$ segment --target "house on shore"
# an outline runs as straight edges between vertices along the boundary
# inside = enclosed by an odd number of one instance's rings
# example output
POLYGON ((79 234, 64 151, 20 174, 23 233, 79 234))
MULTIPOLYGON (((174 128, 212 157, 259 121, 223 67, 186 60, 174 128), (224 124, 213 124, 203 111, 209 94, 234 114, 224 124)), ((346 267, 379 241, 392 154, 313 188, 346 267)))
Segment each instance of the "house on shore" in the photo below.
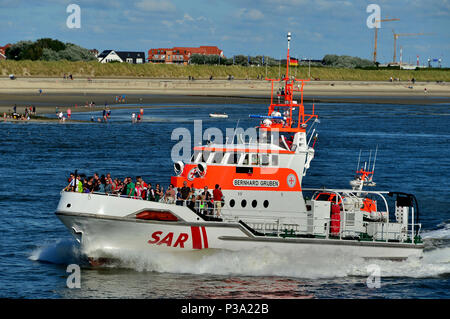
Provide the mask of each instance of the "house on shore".
POLYGON ((194 54, 209 55, 217 55, 223 58, 223 51, 216 46, 202 46, 198 47, 184 47, 164 48, 150 49, 148 52, 148 62, 154 63, 177 64, 188 64, 192 55, 194 54))
POLYGON ((0 60, 4 60, 8 59, 6 57, 6 49, 11 46, 11 44, 7 44, 4 46, 0 47, 0 60))
POLYGON ((109 50, 105 50, 97 56, 98 61, 101 63, 115 62, 119 62, 121 63, 125 62, 133 64, 141 64, 145 63, 145 52, 121 51, 109 50))

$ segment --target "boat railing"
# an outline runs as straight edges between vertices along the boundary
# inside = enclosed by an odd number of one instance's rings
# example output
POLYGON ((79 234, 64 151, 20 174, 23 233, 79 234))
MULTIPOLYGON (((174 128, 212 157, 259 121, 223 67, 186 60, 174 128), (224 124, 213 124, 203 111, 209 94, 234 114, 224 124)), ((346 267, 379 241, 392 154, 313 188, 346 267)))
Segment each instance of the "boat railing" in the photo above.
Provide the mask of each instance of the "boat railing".
MULTIPOLYGON (((172 197, 164 197, 155 202, 174 205, 183 206, 187 207, 197 213, 205 216, 212 217, 220 216, 220 212, 223 205, 217 201, 209 200, 194 200, 190 199, 186 200, 180 199, 176 199, 172 197)), ((104 196, 132 199, 146 201, 152 201, 137 195, 129 196, 131 195, 124 195, 120 193, 116 192, 111 193, 94 191, 95 192, 81 193, 88 195, 92 194, 104 196)), ((71 193, 63 188, 62 192, 66 191, 71 193)))
POLYGON ((383 224, 387 226, 380 231, 376 230, 372 236, 371 235, 373 241, 391 241, 410 242, 415 243, 420 234, 421 224, 414 222, 414 210, 412 207, 409 213, 409 217, 410 223, 405 224, 401 231, 389 226, 389 224, 394 224, 399 225, 399 222, 391 222, 389 219, 389 206, 385 196, 390 193, 387 191, 370 191, 364 190, 342 189, 310 188, 304 188, 301 190, 313 192, 312 200, 318 192, 325 192, 332 193, 336 195, 332 203, 340 204, 341 214, 342 218, 339 220, 330 219, 330 221, 340 222, 339 235, 338 234, 339 239, 344 239, 356 235, 360 237, 368 234, 367 233, 353 230, 347 224, 347 217, 348 213, 360 213, 361 209, 355 209, 354 204, 349 210, 345 203, 344 198, 352 198, 358 200, 358 196, 372 194, 381 198, 385 207, 386 220, 381 222, 383 224))

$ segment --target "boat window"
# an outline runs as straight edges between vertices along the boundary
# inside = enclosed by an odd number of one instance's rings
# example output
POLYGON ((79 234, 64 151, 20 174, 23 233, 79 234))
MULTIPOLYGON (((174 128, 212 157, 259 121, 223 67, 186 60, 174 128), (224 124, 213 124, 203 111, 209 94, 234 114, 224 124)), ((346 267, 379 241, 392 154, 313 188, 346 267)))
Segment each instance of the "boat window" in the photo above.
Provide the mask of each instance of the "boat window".
POLYGON ((322 193, 318 195, 315 200, 320 201, 329 201, 331 196, 331 194, 327 193, 322 193))
POLYGON ((241 205, 244 209, 246 207, 247 203, 247 202, 245 199, 241 201, 241 205))
POLYGON ((222 160, 224 156, 223 157, 223 152, 216 152, 213 157, 212 159, 212 163, 218 163, 218 164, 222 163, 222 160))
POLYGON ((278 155, 272 155, 272 166, 278 166, 278 155))
POLYGON ((252 202, 252 207, 255 208, 257 207, 257 202, 258 201, 254 200, 252 202))
POLYGON ((270 201, 266 200, 263 202, 263 206, 266 208, 268 208, 269 204, 269 202, 270 201))
POLYGON ((253 167, 245 167, 237 166, 236 169, 236 173, 247 174, 253 174, 253 167))
POLYGON ((270 158, 269 154, 262 154, 260 155, 261 157, 260 161, 261 165, 265 166, 269 165, 270 159, 270 158))
POLYGON ((249 165, 249 154, 245 154, 244 157, 242 164, 243 165, 249 165))
POLYGON ((239 154, 235 153, 230 153, 229 156, 228 160, 228 164, 238 164, 239 156, 239 154))
POLYGON ((257 165, 259 164, 258 155, 259 154, 250 154, 251 156, 251 165, 257 165))
POLYGON ((233 199, 231 199, 229 203, 230 207, 234 207, 235 205, 235 200, 233 199))
POLYGON ((200 151, 195 151, 194 154, 194 162, 200 162, 202 157, 202 152, 200 151))

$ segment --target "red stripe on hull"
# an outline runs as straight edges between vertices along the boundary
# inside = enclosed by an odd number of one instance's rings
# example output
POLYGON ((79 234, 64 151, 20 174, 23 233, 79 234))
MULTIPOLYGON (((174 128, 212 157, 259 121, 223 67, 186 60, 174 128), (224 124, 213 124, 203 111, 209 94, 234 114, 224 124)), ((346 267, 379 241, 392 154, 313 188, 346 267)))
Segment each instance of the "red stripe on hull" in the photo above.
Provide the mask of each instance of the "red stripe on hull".
POLYGON ((202 245, 200 231, 199 227, 195 226, 191 226, 191 230, 192 238, 193 249, 202 249, 202 245))
POLYGON ((203 240, 205 250, 207 247, 208 249, 208 242, 206 230, 204 226, 201 227, 203 240))

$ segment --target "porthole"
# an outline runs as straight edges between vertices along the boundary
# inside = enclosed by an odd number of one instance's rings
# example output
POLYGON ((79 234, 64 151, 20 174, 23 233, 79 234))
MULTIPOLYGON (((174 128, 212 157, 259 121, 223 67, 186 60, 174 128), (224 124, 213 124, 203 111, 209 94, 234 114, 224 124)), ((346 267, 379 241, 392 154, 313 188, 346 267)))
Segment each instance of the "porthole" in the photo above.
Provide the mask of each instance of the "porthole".
POLYGON ((245 206, 246 208, 247 202, 245 199, 241 201, 241 205, 244 209, 245 206))
POLYGON ((233 199, 231 199, 229 203, 230 207, 234 207, 235 205, 235 200, 233 199))
POLYGON ((71 206, 71 204, 69 203, 65 206, 68 208, 72 207, 71 206))
POLYGON ((252 207, 255 208, 256 208, 257 204, 257 202, 258 201, 254 200, 252 202, 252 207))
POLYGON ((266 200, 263 202, 263 206, 266 208, 268 208, 269 204, 269 202, 270 201, 266 200))

